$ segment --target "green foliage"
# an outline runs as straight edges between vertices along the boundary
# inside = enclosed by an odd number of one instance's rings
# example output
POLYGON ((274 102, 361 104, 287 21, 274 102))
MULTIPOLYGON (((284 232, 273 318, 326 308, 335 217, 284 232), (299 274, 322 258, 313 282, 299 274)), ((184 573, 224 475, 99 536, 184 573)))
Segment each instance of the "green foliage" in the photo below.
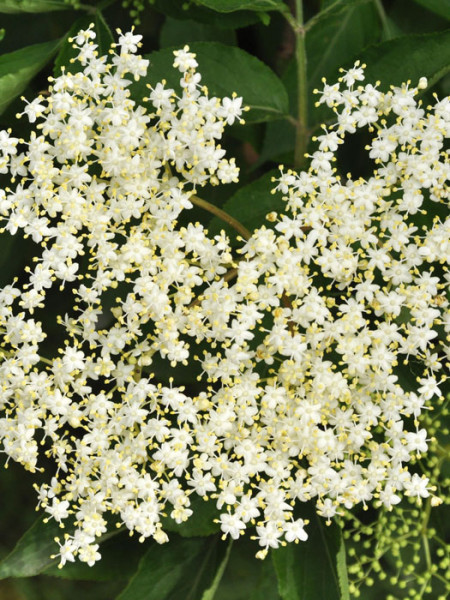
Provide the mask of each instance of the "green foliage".
POLYGON ((139 542, 136 536, 130 537, 128 532, 122 531, 117 535, 113 536, 101 543, 100 548, 102 559, 96 563, 92 567, 79 561, 66 563, 63 568, 59 568, 55 563, 44 570, 44 574, 67 579, 89 581, 127 581, 135 572, 138 566, 139 561, 147 550, 150 542, 139 542))
MULTIPOLYGON (((253 182, 247 185, 242 187, 223 205, 223 209, 229 214, 239 219, 242 224, 248 229, 251 230, 265 223, 267 224, 266 215, 273 211, 282 211, 284 204, 279 195, 272 195, 271 190, 277 185, 271 181, 281 173, 277 170, 272 170, 253 182)), ((235 238, 236 232, 228 225, 215 216, 209 223, 208 228, 211 234, 216 235, 223 229, 229 235, 231 239, 235 238)))
POLYGON ((286 11, 286 5, 282 0, 198 0, 201 5, 217 11, 226 13, 241 10, 264 11, 276 10, 281 11, 286 11))
POLYGON ((210 501, 205 501, 201 498, 196 496, 191 499, 191 508, 193 512, 192 516, 185 522, 178 524, 169 517, 163 518, 163 526, 165 530, 176 533, 182 537, 190 538, 191 537, 209 536, 219 531, 219 527, 215 520, 219 514, 214 502, 210 501))
POLYGON ((309 507, 309 511, 302 511, 303 515, 309 512, 311 516, 311 521, 307 529, 309 537, 307 541, 296 545, 291 543, 285 547, 272 551, 272 557, 278 577, 278 589, 282 600, 315 600, 320 597, 329 600, 349 600, 349 595, 344 544, 341 531, 337 524, 326 525, 324 520, 314 514, 314 510, 309 507))
POLYGON ((51 59, 59 47, 60 41, 52 41, 26 47, 22 49, 8 54, 4 54, 0 56, 0 115, 14 99, 23 92, 32 78, 36 76, 51 59))
POLYGON ((188 578, 193 574, 192 567, 198 557, 205 553, 206 547, 205 540, 196 538, 188 539, 180 538, 162 545, 153 544, 140 561, 138 569, 123 592, 118 596, 116 600, 166 600, 179 584, 180 580, 188 578))
POLYGON ((424 7, 442 17, 450 21, 450 0, 413 0, 418 4, 424 7))
POLYGON ((11 577, 28 577, 39 574, 56 562, 51 556, 58 551, 58 547, 55 541, 55 537, 62 537, 64 532, 53 519, 46 524, 43 518, 39 518, 23 536, 19 541, 14 549, 4 560, 0 562, 0 579, 11 577))
POLYGON ((361 55, 361 60, 367 64, 366 79, 373 82, 379 80, 384 82, 380 85, 382 89, 388 87, 385 82, 389 82, 393 85, 398 85, 409 79, 415 85, 422 76, 429 78, 429 86, 434 84, 450 71, 450 30, 428 34, 419 34, 405 36, 369 47, 361 55), (404 61, 407 55, 408 60, 404 61))
POLYGON ((258 548, 252 540, 240 539, 234 542, 231 554, 220 584, 217 589, 214 600, 257 600, 279 600, 277 577, 273 564, 269 556, 264 560, 259 560, 254 557, 258 548))
POLYGON ((320 86, 322 77, 331 78, 336 77, 339 68, 351 61, 356 59, 364 48, 370 44, 379 40, 381 25, 373 3, 366 0, 344 0, 334 4, 325 12, 312 20, 307 24, 306 45, 308 59, 308 82, 310 91, 320 86))
POLYGON ((236 37, 235 32, 231 29, 224 29, 214 25, 188 20, 180 20, 167 17, 161 29, 160 36, 160 44, 161 48, 174 47, 178 44, 180 39, 182 39, 189 44, 200 41, 213 41, 232 45, 236 45, 236 37))
POLYGON ((256 11, 251 11, 247 10, 230 13, 219 13, 206 7, 193 2, 180 2, 180 0, 155 0, 151 3, 153 8, 168 16, 178 19, 186 19, 217 26, 217 27, 227 29, 235 29, 251 25, 260 21, 260 17, 256 11))
POLYGON ((106 55, 114 39, 110 29, 106 23, 101 12, 97 11, 94 15, 90 15, 84 16, 75 21, 65 38, 60 51, 55 59, 54 68, 54 77, 58 76, 61 72, 63 66, 67 72, 78 72, 82 68, 79 62, 74 60, 78 53, 78 50, 73 48, 72 44, 69 40, 81 29, 87 29, 92 23, 94 26, 94 31, 96 35, 96 43, 98 46, 98 51, 99 55, 106 55))
POLYGON ((223 576, 228 563, 233 543, 231 539, 225 554, 217 570, 213 581, 210 587, 204 591, 201 600, 213 600, 216 594, 223 576))
MULTIPOLYGON (((364 48, 380 39, 381 25, 373 3, 365 0, 342 0, 328 6, 326 10, 307 23, 306 43, 309 97, 314 98, 312 91, 321 85, 322 77, 332 80, 337 77, 339 68, 358 58, 364 48)), ((295 142, 295 127, 287 120, 268 124, 261 154, 261 161, 280 159, 283 163, 293 153, 295 142)), ((281 78, 289 94, 290 113, 295 119, 298 103, 297 73, 295 61, 292 59, 281 78)), ((329 111, 325 108, 317 109, 310 101, 309 125, 312 129, 329 117, 329 111)))
MULTIPOLYGON (((288 100, 286 91, 281 81, 272 70, 256 58, 239 48, 229 46, 215 42, 196 42, 189 45, 191 50, 195 52, 202 78, 202 82, 208 87, 210 95, 215 95, 219 96, 230 95, 234 92, 243 97, 243 101, 250 109, 245 118, 249 122, 258 122, 278 118, 288 113, 288 100)), ((158 51, 146 56, 150 61, 150 68, 147 82, 153 85, 165 78, 169 86, 178 89, 179 73, 172 68, 174 57, 173 48, 158 51)), ((138 98, 148 94, 144 82, 140 82, 134 86, 133 95, 138 98)))
POLYGON ((23 12, 36 13, 65 10, 71 7, 63 0, 0 0, 0 13, 19 13, 23 12))

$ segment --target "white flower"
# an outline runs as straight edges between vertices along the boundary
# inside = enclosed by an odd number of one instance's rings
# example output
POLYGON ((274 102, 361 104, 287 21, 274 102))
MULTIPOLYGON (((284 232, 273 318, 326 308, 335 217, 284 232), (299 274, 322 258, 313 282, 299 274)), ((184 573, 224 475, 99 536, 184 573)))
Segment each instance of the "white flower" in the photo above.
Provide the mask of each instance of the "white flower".
POLYGON ((223 513, 220 517, 220 527, 224 534, 229 535, 234 539, 238 539, 246 527, 245 523, 234 513, 223 513))
POLYGON ((404 482, 404 487, 406 495, 415 497, 420 498, 425 498, 429 496, 429 480, 427 477, 418 475, 417 473, 414 473, 410 479, 404 482))
POLYGON ((192 69, 196 69, 198 63, 195 58, 195 54, 189 51, 189 47, 184 45, 184 48, 180 50, 175 51, 174 54, 176 58, 174 62, 174 67, 183 73, 192 69))
POLYGON ((11 182, 0 195, 1 225, 12 235, 22 233, 38 246, 36 260, 15 283, 0 290, 0 327, 4 332, 0 368, 0 436, 5 454, 33 472, 41 463, 41 453, 56 464, 53 480, 38 487, 38 503, 60 523, 75 513, 77 529, 60 544, 61 565, 78 557, 92 566, 100 557, 96 540, 107 531, 107 514, 114 513, 129 530, 163 543, 162 514, 180 524, 192 516, 195 495, 213 500, 221 513, 218 519, 223 534, 236 539, 254 524, 262 555, 282 544, 306 540, 305 521, 293 518, 295 503, 315 501, 318 514, 329 520, 344 508, 374 500, 389 508, 399 502, 402 492, 420 501, 433 487, 410 468, 417 455, 428 451, 427 431, 419 422, 441 386, 434 374, 442 369, 449 348, 440 331, 449 333, 448 302, 442 291, 449 280, 440 275, 449 250, 448 220, 437 219, 427 228, 418 229, 414 215, 446 196, 445 140, 450 104, 442 102, 426 111, 416 103, 417 89, 404 86, 384 94, 363 82, 363 67, 356 63, 335 85, 325 85, 319 102, 331 106, 337 118, 320 136, 308 172, 282 171, 274 191, 285 195, 286 210, 252 233, 235 253, 225 233, 213 236, 182 212, 193 208, 204 185, 237 181, 238 169, 218 143, 226 126, 241 118, 241 98, 208 98, 194 56, 187 47, 175 53, 175 66, 181 73, 180 95, 158 82, 141 106, 131 96, 130 80, 146 76, 148 61, 135 53, 141 38, 132 32, 121 35, 109 56, 100 57, 91 28, 75 36, 83 71, 54 78, 48 96, 36 99, 27 108, 32 121, 39 118, 38 132, 24 142, 0 132, 0 171, 11 174, 11 182), (334 157, 346 136, 370 123, 379 133, 367 149, 378 167, 368 180, 338 177, 334 157), (58 332, 45 355, 45 326, 29 314, 49 311, 47 292, 55 284, 74 297, 56 316, 58 332), (199 393, 160 379, 158 361, 168 361, 167 369, 199 362, 199 393), (416 377, 405 390, 399 365, 413 359, 416 377))
POLYGON ((229 125, 232 125, 236 119, 240 117, 242 113, 242 97, 233 97, 232 99, 228 98, 224 98, 222 101, 222 106, 218 113, 229 125))
POLYGON ((284 530, 274 522, 269 521, 267 524, 260 526, 256 526, 256 534, 255 539, 257 539, 260 546, 264 548, 278 548, 280 544, 279 540, 284 530))
POLYGON ((305 522, 301 519, 297 519, 296 521, 288 522, 285 527, 285 532, 286 530, 285 537, 286 541, 291 542, 300 540, 301 541, 306 541, 308 538, 308 534, 304 531, 305 522))

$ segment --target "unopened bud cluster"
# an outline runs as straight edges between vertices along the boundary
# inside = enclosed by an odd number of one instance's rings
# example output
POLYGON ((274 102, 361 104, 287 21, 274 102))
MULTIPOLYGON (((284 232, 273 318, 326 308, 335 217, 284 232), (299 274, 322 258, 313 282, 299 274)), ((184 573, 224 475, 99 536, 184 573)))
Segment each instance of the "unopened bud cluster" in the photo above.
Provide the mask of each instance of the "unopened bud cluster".
POLYGON ((98 56, 94 32, 89 28, 74 39, 83 71, 73 74, 64 72, 50 83, 49 95, 30 102, 24 111, 36 128, 27 142, 0 131, 0 172, 10 174, 12 186, 0 191, 0 211, 5 232, 31 237, 39 251, 23 282, 16 281, 0 290, 1 364, 0 435, 6 455, 32 471, 42 467, 41 452, 56 465, 50 481, 38 487, 39 505, 60 524, 75 517, 75 527, 59 542, 61 565, 76 558, 91 564, 100 558, 97 539, 106 532, 108 512, 142 539, 167 540, 160 518, 167 514, 179 524, 191 516, 194 495, 216 502, 222 532, 235 539, 252 526, 263 556, 270 547, 307 538, 304 520, 293 515, 296 504, 313 500, 320 515, 330 520, 341 508, 374 501, 391 508, 405 494, 419 500, 434 490, 429 479, 407 466, 413 456, 427 451, 427 432, 420 424, 421 415, 440 394, 450 330, 447 295, 450 221, 437 216, 427 228, 420 218, 446 200, 449 170, 443 143, 449 135, 450 107, 448 98, 425 111, 416 98, 418 89, 404 86, 384 94, 371 85, 362 86, 363 69, 356 65, 333 86, 325 85, 320 98, 336 111, 337 124, 322 133, 307 173, 282 172, 274 191, 286 196, 286 213, 271 218, 275 228, 258 228, 236 254, 224 233, 211 238, 203 225, 185 218, 194 194, 201 186, 237 181, 238 169, 218 144, 225 127, 241 117, 241 98, 209 98, 188 47, 176 52, 174 65, 181 73, 179 94, 160 81, 139 106, 128 91, 133 79, 145 78, 149 62, 137 54, 140 36, 122 33, 110 56, 98 56), (346 136, 367 125, 376 133, 368 149, 376 170, 368 180, 339 177, 334 167, 335 153, 346 136), (196 395, 179 386, 159 383, 155 357, 171 365, 201 363, 203 389, 196 395), (57 317, 62 336, 58 351, 46 356, 46 295, 68 287, 74 302, 57 317))

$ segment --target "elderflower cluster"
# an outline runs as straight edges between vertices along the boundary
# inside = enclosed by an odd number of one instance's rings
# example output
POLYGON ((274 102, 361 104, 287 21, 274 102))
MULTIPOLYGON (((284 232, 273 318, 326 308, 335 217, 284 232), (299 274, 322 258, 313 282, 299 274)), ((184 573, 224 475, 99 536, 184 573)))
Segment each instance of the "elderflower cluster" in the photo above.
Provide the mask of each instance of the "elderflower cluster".
POLYGON ((180 96, 162 82, 153 87, 146 105, 136 105, 128 90, 133 78, 146 77, 147 61, 136 54, 140 36, 122 34, 110 61, 97 55, 93 30, 87 29, 75 38, 83 71, 55 78, 48 97, 33 100, 24 110, 37 129, 26 143, 2 131, 0 169, 17 184, 0 192, 0 213, 8 233, 22 232, 43 248, 23 282, 16 281, 0 291, 0 326, 3 331, 0 435, 6 455, 33 470, 39 468, 41 451, 57 465, 51 481, 38 487, 39 504, 59 523, 76 521, 59 546, 61 564, 78 558, 92 565, 100 557, 97 538, 106 532, 108 512, 142 539, 167 540, 160 521, 165 514, 180 524, 190 517, 195 496, 216 502, 221 531, 235 539, 251 527, 261 547, 260 556, 284 543, 308 539, 298 504, 312 500, 324 518, 373 500, 389 508, 398 503, 402 493, 420 501, 434 491, 429 479, 408 466, 414 456, 426 451, 429 440, 420 418, 440 394, 450 331, 446 288, 450 219, 436 216, 430 228, 423 225, 423 215, 446 201, 449 170, 444 144, 449 135, 450 105, 448 98, 425 111, 416 98, 419 89, 405 86, 384 93, 363 82, 363 69, 357 64, 333 86, 325 85, 320 99, 335 110, 337 125, 324 130, 306 173, 283 172, 274 191, 286 196, 286 214, 268 216, 274 227, 260 227, 234 254, 224 233, 211 238, 203 226, 188 219, 198 186, 236 181, 238 170, 216 143, 226 126, 241 116, 241 98, 210 99, 201 84, 195 57, 186 47, 176 53, 174 66, 181 72, 180 96), (375 135, 367 150, 376 167, 370 179, 340 178, 333 165, 336 151, 347 135, 367 125, 375 135), (62 343, 55 352, 37 317, 46 309, 47 291, 59 288, 75 297, 71 309, 58 317, 62 343), (158 357, 171 365, 201 363, 200 392, 160 383, 154 363, 158 357))
POLYGON ((5 454, 33 472, 38 469, 41 452, 57 466, 52 480, 38 488, 39 503, 52 518, 61 523, 74 514, 78 529, 60 545, 61 564, 77 556, 92 565, 99 557, 96 538, 106 531, 105 513, 114 512, 129 529, 164 542, 159 519, 167 504, 172 517, 179 523, 191 514, 188 488, 180 485, 192 460, 190 450, 198 414, 206 400, 187 397, 182 390, 160 385, 151 373, 141 372, 150 366, 156 352, 173 366, 188 361, 189 346, 185 339, 186 313, 202 287, 225 272, 233 257, 224 234, 211 239, 199 223, 176 226, 181 211, 193 207, 190 198, 199 186, 235 181, 239 171, 218 144, 225 126, 241 116, 241 98, 210 98, 201 83, 194 54, 186 48, 175 52, 174 66, 180 71, 180 95, 161 82, 151 89, 146 105, 135 104, 128 87, 147 73, 148 61, 136 54, 141 37, 131 32, 121 35, 110 57, 98 55, 94 31, 89 27, 73 40, 83 70, 77 73, 62 72, 51 84, 48 96, 40 96, 25 106, 24 113, 36 127, 27 141, 12 137, 10 131, 0 133, 0 172, 10 174, 12 186, 0 191, 0 211, 4 232, 31 238, 41 248, 25 276, 0 290, 1 363, 0 436, 5 454), (47 339, 41 320, 49 321, 48 295, 72 294, 71 308, 55 309, 61 340, 47 339))
MULTIPOLYGON (((341 510, 372 501, 389 509, 400 502, 402 493, 420 502, 435 490, 428 477, 407 466, 428 449, 429 438, 420 418, 440 396, 449 357, 448 269, 450 221, 447 210, 449 167, 445 141, 450 135, 450 100, 446 99, 425 110, 417 99, 418 89, 405 85, 383 93, 370 84, 363 86, 364 70, 358 63, 333 86, 325 85, 318 104, 325 102, 336 112, 336 123, 316 139, 319 149, 310 156, 310 169, 304 173, 283 172, 274 191, 283 193, 286 201, 286 214, 267 216, 276 226, 257 229, 242 248, 234 285, 219 281, 203 294, 198 313, 209 314, 210 338, 221 341, 220 351, 208 353, 203 360, 204 371, 219 389, 211 394, 212 411, 204 427, 219 445, 220 476, 217 506, 228 509, 220 517, 222 530, 237 538, 249 524, 256 523, 256 536, 263 550, 306 537, 304 522, 293 515, 296 502, 315 501, 318 513, 329 520, 341 510), (374 174, 366 180, 340 177, 334 165, 336 151, 348 135, 366 126, 374 136, 366 149, 374 164, 374 174), (427 213, 436 214, 429 228, 423 222, 427 213)), ((439 504, 440 498, 432 497, 432 504, 439 504)))

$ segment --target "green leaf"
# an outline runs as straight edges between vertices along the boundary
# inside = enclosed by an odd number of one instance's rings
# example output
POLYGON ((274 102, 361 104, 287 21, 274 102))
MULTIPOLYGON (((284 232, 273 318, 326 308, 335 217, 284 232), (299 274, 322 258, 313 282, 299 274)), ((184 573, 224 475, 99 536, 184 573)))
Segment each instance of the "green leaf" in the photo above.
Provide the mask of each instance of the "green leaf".
MULTIPOLYGON (((339 68, 358 57, 365 47, 379 40, 381 36, 381 24, 374 6, 366 0, 339 0, 327 7, 307 24, 306 40, 309 117, 310 126, 320 123, 330 115, 326 108, 315 108, 313 90, 321 85, 321 80, 324 76, 330 81, 334 81, 338 76, 339 68)), ((262 164, 267 160, 288 161, 295 145, 295 127, 287 120, 268 123, 260 159, 258 164, 262 164)), ((288 93, 291 115, 296 118, 298 93, 297 86, 297 73, 295 61, 291 61, 281 79, 288 93)))
POLYGON ((361 54, 360 59, 367 64, 366 72, 366 82, 373 82, 380 80, 382 89, 388 89, 390 85, 398 85, 410 79, 415 86, 421 77, 425 75, 429 80, 429 87, 450 71, 450 30, 428 34, 412 34, 369 47, 361 54))
POLYGON ((325 8, 326 9, 333 4, 341 2, 343 0, 320 0, 320 9, 322 12, 325 8))
MULTIPOLYGON (((277 580, 274 567, 270 559, 260 560, 254 556, 260 547, 248 537, 243 537, 234 542, 229 561, 221 582, 214 596, 214 600, 278 600, 277 580)), ((316 600, 323 600, 319 596, 316 600)))
POLYGON ((342 0, 332 5, 313 19, 307 24, 306 47, 308 62, 308 86, 311 91, 320 85, 322 77, 328 78, 337 76, 339 68, 358 56, 361 51, 368 45, 378 41, 381 33, 381 26, 378 14, 371 0, 342 0))
POLYGON ((61 569, 55 564, 44 571, 44 574, 58 577, 66 579, 90 581, 113 581, 119 579, 125 580, 130 578, 135 572, 138 567, 139 561, 147 550, 150 542, 139 543, 137 536, 130 537, 127 531, 106 540, 100 545, 101 560, 96 563, 91 567, 84 563, 78 560, 66 563, 61 569))
MULTIPOLYGON (((253 182, 239 189, 221 208, 226 212, 240 221, 245 227, 251 231, 267 222, 266 215, 273 211, 283 211, 285 208, 285 203, 281 198, 279 194, 275 195, 270 192, 277 185, 271 181, 273 177, 278 177, 280 172, 277 170, 272 170, 253 182)), ((214 217, 208 225, 208 229, 211 235, 216 235, 223 229, 229 235, 232 240, 236 237, 236 232, 229 226, 217 217, 214 217)))
POLYGON ((152 7, 168 16, 182 20, 186 19, 202 23, 213 25, 223 29, 235 29, 247 26, 256 23, 260 21, 260 13, 248 10, 231 13, 221 13, 193 3, 181 3, 180 0, 154 0, 152 7))
POLYGON ((217 533, 220 528, 219 524, 213 521, 218 518, 219 512, 214 501, 206 501, 196 495, 191 498, 191 507, 193 514, 185 522, 178 524, 172 519, 168 517, 162 519, 162 525, 164 530, 171 532, 175 532, 183 537, 202 537, 217 533))
POLYGON ((36 13, 65 10, 72 8, 63 0, 0 0, 0 13, 22 13, 20 12, 36 13))
POLYGON ((74 49, 69 39, 75 36, 81 29, 86 29, 92 24, 94 24, 94 30, 96 34, 96 38, 95 42, 98 46, 98 52, 100 56, 107 54, 114 40, 113 36, 100 11, 98 11, 93 15, 83 16, 75 22, 67 34, 64 41, 61 49, 55 60, 54 71, 55 78, 61 74, 62 67, 73 73, 81 71, 84 67, 77 61, 71 62, 78 54, 78 49, 74 49))
POLYGON ((217 570, 212 583, 210 587, 204 591, 201 600, 214 600, 217 590, 220 584, 226 568, 228 564, 229 559, 233 544, 233 540, 230 539, 225 555, 222 560, 217 570))
POLYGON ((4 54, 0 56, 0 114, 4 111, 9 104, 19 95, 22 93, 32 78, 49 62, 59 46, 60 42, 59 40, 32 45, 8 54, 4 54))
POLYGON ((386 15, 382 23, 383 29, 383 33, 382 37, 383 41, 393 39, 402 35, 403 35, 403 31, 401 29, 393 19, 386 15))
MULTIPOLYGON (((203 83, 208 87, 210 95, 229 96, 234 92, 243 97, 244 104, 250 107, 250 111, 245 114, 246 121, 259 122, 281 117, 288 112, 288 100, 287 93, 282 83, 275 73, 266 65, 253 56, 240 49, 215 42, 196 42, 190 45, 191 49, 196 55, 203 83)), ((133 95, 141 98, 149 93, 144 84, 148 82, 154 85, 163 79, 167 80, 168 86, 179 89, 180 73, 172 67, 174 59, 173 52, 174 48, 157 51, 145 56, 150 60, 150 66, 148 74, 144 81, 139 82, 133 86, 132 91, 133 95)))
POLYGON ((110 531, 96 540, 101 545, 102 560, 92 568, 78 561, 74 563, 67 563, 61 571, 57 567, 59 562, 58 558, 51 557, 58 553, 58 545, 54 538, 62 538, 71 527, 62 528, 52 519, 45 523, 44 517, 40 517, 25 533, 10 554, 0 562, 0 579, 11 577, 17 578, 30 577, 43 573, 74 579, 108 580, 117 578, 117 573, 125 569, 123 577, 133 572, 136 565, 145 548, 134 540, 124 539, 124 534, 115 543, 115 538, 122 532, 112 527, 110 531), (123 552, 126 551, 129 564, 122 566, 123 552))
POLYGON ((395 22, 404 34, 423 33, 430 33, 443 30, 447 24, 441 17, 412 0, 393 0, 389 7, 389 15, 395 22))
POLYGON ((307 530, 309 537, 307 541, 296 544, 291 543, 286 546, 272 551, 272 557, 278 579, 278 589, 282 600, 316 600, 320 598, 328 600, 350 600, 345 557, 345 548, 340 528, 334 523, 327 527, 324 520, 317 516, 313 508, 309 506, 304 513, 312 514, 307 530))
POLYGON ((167 17, 161 29, 160 36, 160 48, 174 47, 181 42, 189 44, 199 41, 213 41, 220 42, 224 44, 236 45, 236 36, 234 31, 230 29, 224 29, 212 24, 203 23, 191 20, 181 20, 167 17))
POLYGON ((448 20, 450 20, 450 0, 413 0, 418 4, 433 12, 438 15, 443 17, 448 20))
POLYGON ((5 29, 1 28, 3 29, 0 29, 0 41, 2 41, 4 37, 5 33, 5 29))
POLYGON ((198 3, 206 7, 219 12, 227 13, 240 10, 263 11, 277 10, 283 12, 287 10, 287 5, 281 0, 198 0, 198 3))
POLYGON ((62 535, 63 531, 54 520, 44 523, 43 518, 39 518, 23 536, 19 541, 14 549, 4 560, 0 562, 0 579, 11 577, 28 577, 36 575, 42 572, 57 561, 50 556, 58 551, 58 547, 54 538, 62 535))
POLYGON ((187 539, 176 538, 162 545, 153 544, 140 561, 138 569, 125 588, 118 596, 116 600, 165 600, 178 585, 180 581, 187 577, 194 578, 190 567, 194 561, 203 551, 205 547, 205 540, 193 538, 187 539))
MULTIPOLYGON (((99 55, 104 55, 108 54, 112 44, 114 43, 114 36, 100 11, 96 11, 93 21, 94 25, 94 30, 96 34, 96 38, 95 42, 98 46, 98 51, 99 55)), ((91 19, 92 22, 92 16, 91 19)))
MULTIPOLYGON (((251 590, 251 594, 248 598, 248 600, 278 600, 279 596, 277 592, 277 582, 276 575, 273 564, 269 560, 261 564, 261 570, 260 575, 251 590)), ((259 559, 253 559, 259 562, 259 559)))

